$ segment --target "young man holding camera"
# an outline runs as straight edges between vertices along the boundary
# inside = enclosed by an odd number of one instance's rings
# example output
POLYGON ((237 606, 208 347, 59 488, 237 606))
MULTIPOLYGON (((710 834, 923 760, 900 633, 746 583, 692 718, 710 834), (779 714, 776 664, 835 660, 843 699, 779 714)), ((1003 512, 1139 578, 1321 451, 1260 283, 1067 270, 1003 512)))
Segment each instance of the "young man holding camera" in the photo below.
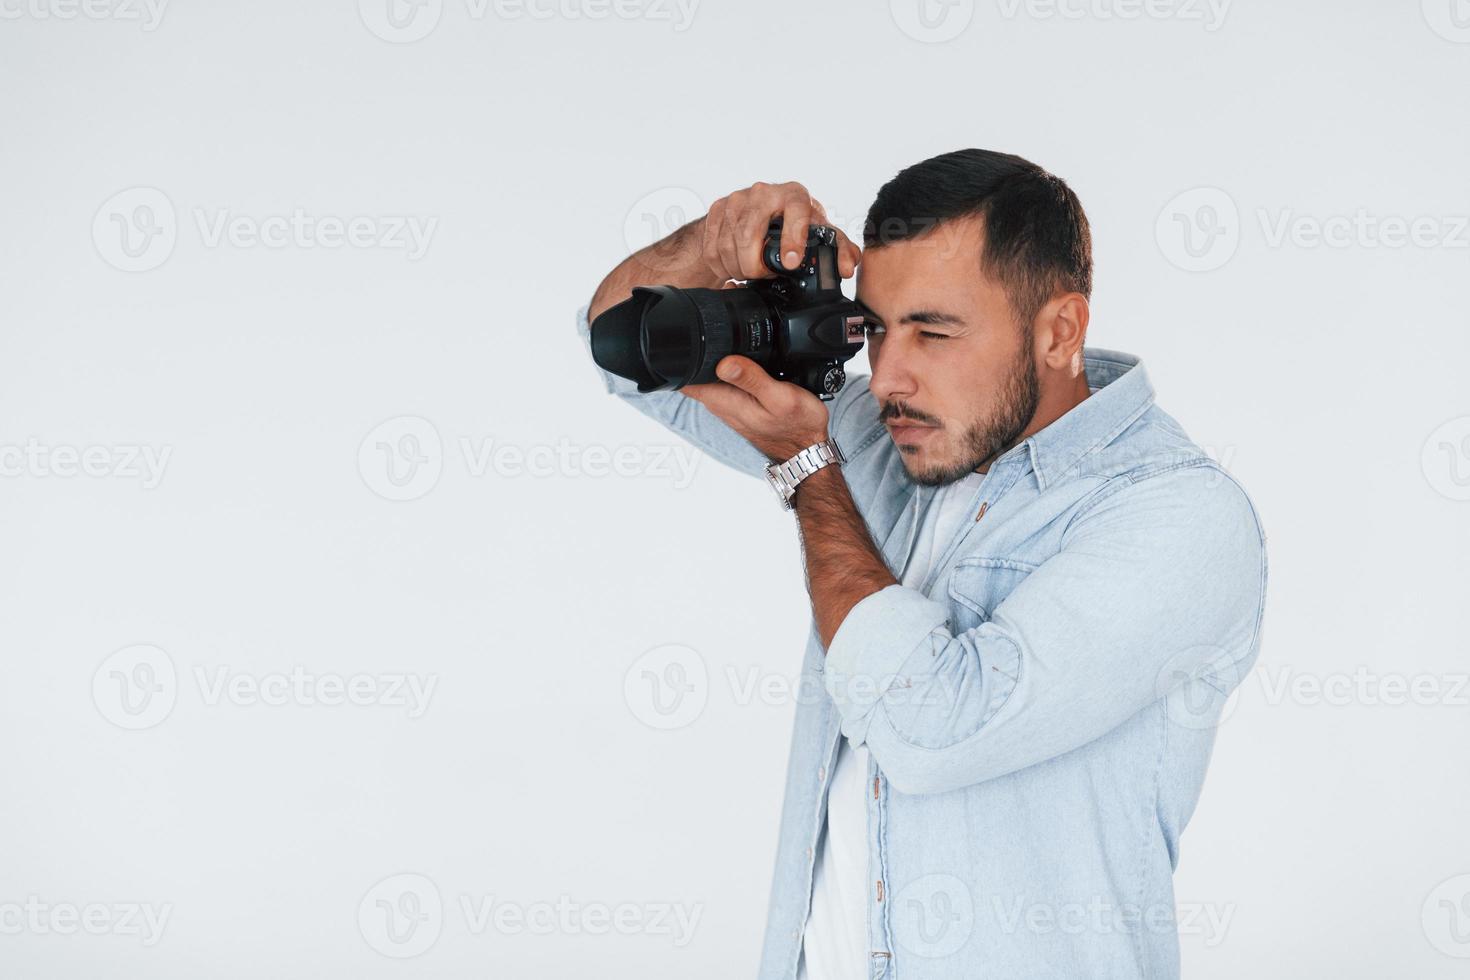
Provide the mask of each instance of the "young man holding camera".
MULTIPOLYGON (((854 275, 873 375, 851 380, 829 403, 736 354, 719 361, 717 382, 638 394, 631 382, 603 371, 606 388, 728 465, 762 478, 779 463, 801 536, 815 629, 802 669, 829 698, 798 705, 760 977, 776 978, 1176 977, 1180 968, 1172 882, 1180 835, 1197 802, 1221 707, 1257 656, 1266 576, 1264 537, 1246 493, 1159 408, 1138 357, 1085 346, 1092 275, 1090 229, 1078 199, 1061 180, 1016 155, 963 149, 908 167, 881 189, 869 213, 862 250, 840 235, 840 275, 854 275)), ((716 201, 707 215, 621 263, 579 315, 579 330, 641 285, 711 288, 772 275, 761 254, 770 219, 782 218, 780 253, 788 270, 802 262, 808 227, 827 218, 801 184, 757 184, 716 201)))

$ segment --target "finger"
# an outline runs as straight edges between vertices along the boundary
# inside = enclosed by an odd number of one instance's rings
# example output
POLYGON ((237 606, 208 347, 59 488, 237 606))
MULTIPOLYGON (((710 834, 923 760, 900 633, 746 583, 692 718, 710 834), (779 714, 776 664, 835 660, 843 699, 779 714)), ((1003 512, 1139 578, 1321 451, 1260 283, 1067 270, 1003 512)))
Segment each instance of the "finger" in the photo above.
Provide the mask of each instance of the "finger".
POLYGON ((764 406, 771 401, 781 383, 772 378, 759 364, 749 358, 739 355, 728 355, 720 360, 716 366, 717 377, 750 396, 764 406))
POLYGON ((802 191, 788 199, 783 209, 782 217, 783 221, 780 244, 780 253, 783 267, 787 269, 795 269, 800 263, 806 252, 809 226, 812 222, 813 210, 809 196, 802 191))
POLYGON ((861 260, 862 252, 861 248, 850 240, 846 234, 839 229, 836 229, 838 240, 838 260, 840 276, 845 279, 854 275, 857 267, 861 260))
POLYGON ((739 224, 741 215, 735 206, 727 206, 717 246, 726 278, 745 278, 742 272, 739 251, 739 224))
POLYGON ((720 250, 720 242, 726 220, 726 212, 728 205, 728 198, 720 198, 711 205, 707 214, 703 231, 702 256, 707 266, 718 276, 723 279, 731 278, 725 266, 723 257, 720 250))
POLYGON ((706 383, 684 385, 679 391, 689 397, 701 403, 715 415, 728 422, 739 419, 744 413, 758 406, 756 400, 749 394, 730 384, 717 381, 706 383))
POLYGON ((779 202, 769 197, 763 205, 751 206, 741 215, 738 238, 739 258, 743 279, 755 279, 768 277, 774 274, 764 265, 763 254, 766 234, 772 217, 780 213, 779 202))

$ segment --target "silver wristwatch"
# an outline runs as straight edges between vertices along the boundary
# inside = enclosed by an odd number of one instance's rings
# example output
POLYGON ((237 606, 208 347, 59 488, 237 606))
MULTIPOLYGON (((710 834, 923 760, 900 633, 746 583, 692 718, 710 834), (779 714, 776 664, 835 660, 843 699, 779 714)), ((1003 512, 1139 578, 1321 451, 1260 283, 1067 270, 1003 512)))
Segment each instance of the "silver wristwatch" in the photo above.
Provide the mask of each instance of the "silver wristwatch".
POLYGON ((784 509, 793 510, 792 500, 799 484, 822 468, 833 463, 842 464, 847 461, 836 441, 830 438, 803 449, 786 462, 770 464, 766 470, 767 477, 778 496, 784 509))

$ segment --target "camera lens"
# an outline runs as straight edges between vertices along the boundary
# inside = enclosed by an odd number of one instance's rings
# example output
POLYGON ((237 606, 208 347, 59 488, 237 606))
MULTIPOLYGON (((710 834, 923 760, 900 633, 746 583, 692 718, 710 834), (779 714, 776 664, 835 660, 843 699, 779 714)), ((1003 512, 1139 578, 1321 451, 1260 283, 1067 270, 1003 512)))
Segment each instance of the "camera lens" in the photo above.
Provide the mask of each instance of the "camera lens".
POLYGON ((765 365, 775 350, 776 314, 757 293, 748 289, 684 289, 669 286, 637 287, 630 299, 603 313, 592 326, 593 359, 607 371, 637 381, 641 392, 715 381, 714 366, 725 356, 736 352, 765 365))

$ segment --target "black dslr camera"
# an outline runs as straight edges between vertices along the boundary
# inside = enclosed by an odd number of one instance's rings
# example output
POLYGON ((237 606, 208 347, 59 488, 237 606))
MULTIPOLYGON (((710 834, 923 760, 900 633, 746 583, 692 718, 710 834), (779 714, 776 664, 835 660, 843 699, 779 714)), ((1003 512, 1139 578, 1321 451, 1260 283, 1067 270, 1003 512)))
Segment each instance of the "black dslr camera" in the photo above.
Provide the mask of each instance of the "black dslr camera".
POLYGON ((770 222, 763 249, 763 261, 776 277, 750 280, 742 289, 683 289, 671 286, 635 287, 631 298, 605 311, 590 325, 594 362, 611 373, 637 382, 640 393, 716 381, 715 366, 725 355, 740 354, 758 362, 774 378, 792 382, 827 400, 840 391, 846 380, 843 364, 857 354, 864 341, 863 316, 841 292, 836 231, 827 226, 811 225, 803 262, 794 270, 783 269, 779 254, 781 219, 770 222))

